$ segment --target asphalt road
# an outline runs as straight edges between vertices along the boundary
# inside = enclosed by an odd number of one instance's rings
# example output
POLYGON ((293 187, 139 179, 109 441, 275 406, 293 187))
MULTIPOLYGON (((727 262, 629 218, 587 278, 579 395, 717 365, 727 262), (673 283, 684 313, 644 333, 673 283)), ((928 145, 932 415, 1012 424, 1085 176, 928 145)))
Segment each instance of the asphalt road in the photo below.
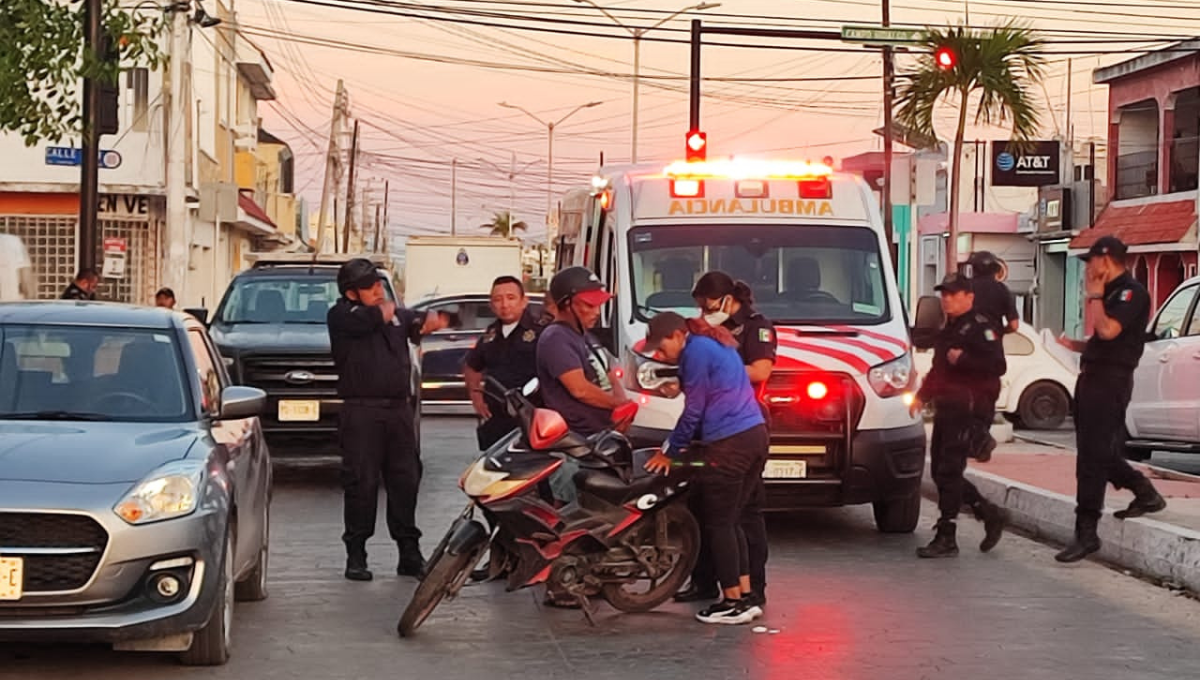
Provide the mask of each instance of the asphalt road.
MULTIPOLYGON (((916 536, 883 536, 875 532, 868 508, 814 511, 771 519, 770 604, 763 625, 776 632, 755 633, 750 627, 707 627, 692 620, 693 606, 671 605, 648 615, 622 615, 604 607, 593 629, 575 612, 540 608, 540 592, 505 593, 498 584, 469 587, 458 600, 442 605, 413 639, 397 639, 394 624, 415 583, 393 575, 395 551, 382 533, 370 544, 374 583, 350 583, 341 578, 340 497, 331 472, 326 478, 280 484, 272 517, 271 597, 265 602, 240 606, 236 614, 234 656, 225 668, 182 669, 169 657, 111 651, 101 647, 0 645, 0 678, 119 680, 172 677, 305 680, 385 678, 450 680, 520 678, 622 679, 659 677, 848 680, 899 680, 976 678, 1166 680, 1194 677, 1200 662, 1200 603, 1090 562, 1063 568, 1052 560, 1053 548, 1010 535, 988 556, 974 549, 981 535, 973 520, 964 520, 960 534, 962 555, 956 560, 918 561, 912 550, 928 538, 932 517, 929 506, 916 536)), ((429 418, 425 424, 426 478, 420 513, 430 547, 463 503, 454 481, 471 456, 472 431, 465 420, 429 418)))
MULTIPOLYGON (((1200 454, 1161 452, 1154 452, 1151 459, 1147 462, 1154 465, 1190 474, 1200 475, 1200 454)), ((1060 429, 1049 431, 1015 429, 1015 435, 1038 441, 1045 442, 1075 450, 1075 433, 1072 420, 1068 419, 1060 429)))

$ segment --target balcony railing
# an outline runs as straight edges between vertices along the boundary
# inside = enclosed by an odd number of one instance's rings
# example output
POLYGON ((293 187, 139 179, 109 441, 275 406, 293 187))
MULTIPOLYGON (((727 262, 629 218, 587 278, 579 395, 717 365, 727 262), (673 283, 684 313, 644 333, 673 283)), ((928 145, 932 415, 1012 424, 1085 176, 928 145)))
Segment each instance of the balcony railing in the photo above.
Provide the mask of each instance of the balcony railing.
POLYGON ((1142 197, 1158 194, 1158 153, 1154 151, 1146 151, 1127 154, 1120 156, 1116 159, 1117 167, 1116 189, 1114 198, 1118 200, 1142 197))

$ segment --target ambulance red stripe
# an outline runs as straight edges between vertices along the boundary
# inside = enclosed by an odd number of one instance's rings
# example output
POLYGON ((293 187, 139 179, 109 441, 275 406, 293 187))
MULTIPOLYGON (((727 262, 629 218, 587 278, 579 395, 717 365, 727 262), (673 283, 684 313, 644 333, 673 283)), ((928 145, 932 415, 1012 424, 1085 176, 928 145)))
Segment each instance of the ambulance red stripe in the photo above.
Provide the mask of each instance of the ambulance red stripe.
POLYGON ((855 354, 811 343, 799 341, 789 338, 780 338, 780 345, 803 350, 817 354, 823 355, 841 362, 863 373, 868 372, 871 366, 866 360, 855 354))
POLYGON ((830 329, 842 332, 855 333, 859 335, 878 340, 894 345, 906 351, 908 347, 907 341, 893 336, 867 330, 860 327, 841 325, 829 326, 830 329))

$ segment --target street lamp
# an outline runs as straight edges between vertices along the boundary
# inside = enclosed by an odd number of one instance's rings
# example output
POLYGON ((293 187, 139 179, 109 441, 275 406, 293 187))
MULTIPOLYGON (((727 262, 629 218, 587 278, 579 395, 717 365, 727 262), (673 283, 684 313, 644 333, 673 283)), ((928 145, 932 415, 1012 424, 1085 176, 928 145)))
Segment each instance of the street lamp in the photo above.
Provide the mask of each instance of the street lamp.
POLYGON ((652 25, 645 27, 632 27, 623 23, 608 11, 593 0, 575 0, 575 2, 589 5, 598 10, 619 26, 629 32, 632 36, 634 48, 633 63, 632 125, 631 140, 631 163, 637 163, 638 157, 637 145, 639 110, 640 62, 640 44, 642 36, 682 14, 694 11, 702 11, 719 7, 721 3, 712 3, 704 2, 683 8, 669 15, 652 25))
POLYGON ((553 194, 553 141, 555 128, 582 109, 594 107, 604 103, 600 101, 594 101, 578 106, 554 122, 548 122, 522 107, 504 102, 500 102, 498 106, 517 110, 522 112, 547 128, 548 132, 547 183, 547 197, 546 220, 548 231, 551 221, 553 194))

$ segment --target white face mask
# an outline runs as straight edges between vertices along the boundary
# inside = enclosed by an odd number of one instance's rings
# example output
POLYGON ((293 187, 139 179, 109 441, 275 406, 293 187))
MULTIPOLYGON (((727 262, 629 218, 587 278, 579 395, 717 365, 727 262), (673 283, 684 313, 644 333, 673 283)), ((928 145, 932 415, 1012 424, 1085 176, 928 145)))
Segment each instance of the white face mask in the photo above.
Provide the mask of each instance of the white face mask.
POLYGON ((717 311, 706 313, 703 317, 706 323, 714 327, 721 326, 730 318, 730 314, 726 310, 727 303, 729 296, 722 297, 721 303, 717 311))

